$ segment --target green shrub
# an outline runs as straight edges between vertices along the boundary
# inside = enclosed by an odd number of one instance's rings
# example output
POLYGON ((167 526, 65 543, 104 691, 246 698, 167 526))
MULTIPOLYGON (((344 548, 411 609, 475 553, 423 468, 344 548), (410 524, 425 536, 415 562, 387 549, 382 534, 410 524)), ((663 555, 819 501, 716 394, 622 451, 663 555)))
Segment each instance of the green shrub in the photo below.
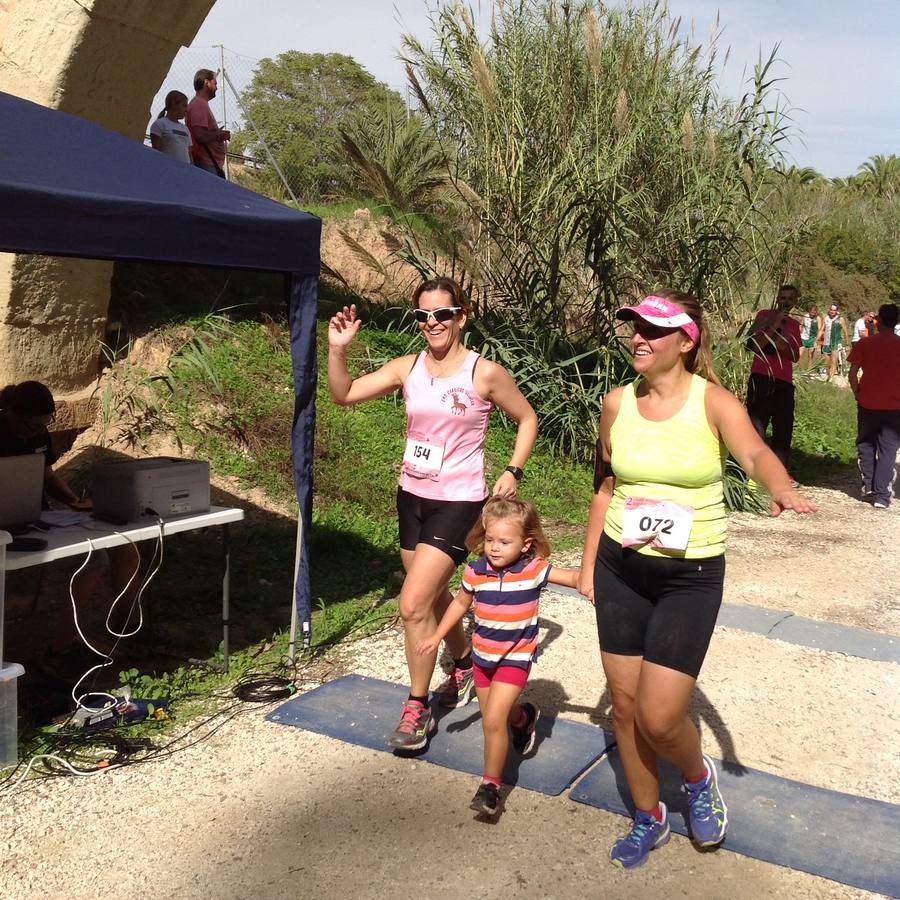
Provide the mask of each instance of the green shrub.
POLYGON ((855 439, 856 435, 856 402, 850 391, 832 384, 812 379, 802 378, 797 381, 795 420, 792 449, 817 461, 819 466, 825 461, 848 464, 856 461, 855 439))

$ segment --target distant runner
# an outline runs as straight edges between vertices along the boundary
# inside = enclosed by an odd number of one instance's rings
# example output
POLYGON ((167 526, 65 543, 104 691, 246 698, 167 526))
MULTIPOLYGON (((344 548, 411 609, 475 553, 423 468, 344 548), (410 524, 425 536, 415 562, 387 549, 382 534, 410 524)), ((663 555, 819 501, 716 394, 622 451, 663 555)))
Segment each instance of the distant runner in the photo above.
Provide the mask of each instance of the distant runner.
POLYGON ((840 314, 839 308, 836 304, 832 304, 824 320, 820 334, 822 338, 822 354, 828 361, 827 377, 828 381, 843 368, 844 356, 844 347, 849 341, 849 332, 846 321, 840 314))
POLYGON ((823 322, 823 318, 818 312, 817 308, 814 303, 803 316, 801 323, 801 347, 798 367, 807 369, 814 365, 818 338, 823 322))

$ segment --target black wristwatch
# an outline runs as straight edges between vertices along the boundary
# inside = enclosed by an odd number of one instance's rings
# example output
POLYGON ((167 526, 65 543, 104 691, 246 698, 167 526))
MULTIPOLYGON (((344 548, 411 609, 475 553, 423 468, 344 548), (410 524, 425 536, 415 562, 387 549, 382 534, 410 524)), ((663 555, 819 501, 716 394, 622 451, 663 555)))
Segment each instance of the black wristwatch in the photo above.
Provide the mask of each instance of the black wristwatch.
POLYGON ((513 475, 517 482, 521 480, 524 474, 523 469, 512 465, 506 467, 505 471, 510 473, 513 475))

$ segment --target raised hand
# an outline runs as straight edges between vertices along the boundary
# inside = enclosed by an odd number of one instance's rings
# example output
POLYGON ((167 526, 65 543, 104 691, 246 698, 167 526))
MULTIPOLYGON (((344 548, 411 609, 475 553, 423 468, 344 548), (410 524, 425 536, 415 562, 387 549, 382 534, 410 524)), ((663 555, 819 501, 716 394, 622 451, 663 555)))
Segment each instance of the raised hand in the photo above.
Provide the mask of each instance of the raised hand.
POLYGON ((363 321, 357 317, 357 310, 355 304, 348 307, 346 306, 330 319, 328 330, 328 336, 329 346, 335 348, 346 348, 355 338, 363 321))

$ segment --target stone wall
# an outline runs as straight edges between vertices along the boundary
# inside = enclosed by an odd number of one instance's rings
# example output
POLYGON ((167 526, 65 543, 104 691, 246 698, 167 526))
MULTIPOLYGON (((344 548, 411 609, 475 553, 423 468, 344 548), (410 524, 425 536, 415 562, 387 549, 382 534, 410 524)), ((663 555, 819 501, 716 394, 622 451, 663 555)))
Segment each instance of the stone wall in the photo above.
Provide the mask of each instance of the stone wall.
MULTIPOLYGON (((141 141, 150 112, 150 104, 181 45, 189 45, 215 0, 0 0, 0 90, 83 117, 141 141)), ((109 299, 112 264, 104 262, 0 254, 0 385, 30 378, 42 380, 58 395, 85 396, 95 378, 109 299)), ((60 148, 60 164, 65 165, 65 148, 60 148)))

